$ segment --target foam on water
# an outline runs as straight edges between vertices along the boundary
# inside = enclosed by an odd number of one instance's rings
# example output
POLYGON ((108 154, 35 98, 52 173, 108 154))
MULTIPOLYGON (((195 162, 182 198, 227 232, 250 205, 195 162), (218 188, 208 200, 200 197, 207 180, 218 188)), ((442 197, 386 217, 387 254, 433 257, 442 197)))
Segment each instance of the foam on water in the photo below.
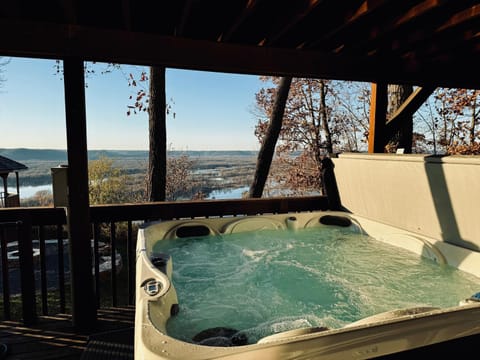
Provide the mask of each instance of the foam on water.
POLYGON ((194 335, 207 328, 224 327, 237 329, 247 335, 249 343, 254 343, 265 336, 292 329, 315 326, 337 328, 362 318, 393 309, 421 306, 447 307, 452 306, 480 290, 480 279, 445 265, 441 265, 405 250, 377 241, 367 236, 336 228, 289 231, 264 231, 198 238, 189 238, 159 241, 155 246, 154 251, 169 253, 173 260, 173 282, 178 294, 180 313, 168 321, 167 328, 169 335, 182 340, 191 342, 194 335))

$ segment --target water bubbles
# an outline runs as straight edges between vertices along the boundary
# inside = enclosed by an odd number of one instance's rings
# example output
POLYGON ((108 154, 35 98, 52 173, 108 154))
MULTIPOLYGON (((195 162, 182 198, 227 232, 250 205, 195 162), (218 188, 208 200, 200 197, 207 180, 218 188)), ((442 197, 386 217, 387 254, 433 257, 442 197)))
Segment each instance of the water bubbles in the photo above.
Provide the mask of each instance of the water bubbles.
POLYGON ((434 262, 407 251, 373 239, 361 234, 346 233, 343 229, 329 228, 318 229, 310 228, 295 231, 295 239, 289 231, 261 231, 254 233, 241 233, 197 239, 180 239, 168 242, 168 247, 161 250, 172 255, 174 267, 173 281, 182 311, 167 323, 168 335, 189 342, 195 334, 205 329, 219 327, 232 327, 246 334, 250 343, 274 333, 305 327, 318 327, 339 328, 349 323, 368 316, 394 309, 418 306, 433 306, 440 307, 453 306, 479 289, 480 280, 448 267, 440 266, 434 262))

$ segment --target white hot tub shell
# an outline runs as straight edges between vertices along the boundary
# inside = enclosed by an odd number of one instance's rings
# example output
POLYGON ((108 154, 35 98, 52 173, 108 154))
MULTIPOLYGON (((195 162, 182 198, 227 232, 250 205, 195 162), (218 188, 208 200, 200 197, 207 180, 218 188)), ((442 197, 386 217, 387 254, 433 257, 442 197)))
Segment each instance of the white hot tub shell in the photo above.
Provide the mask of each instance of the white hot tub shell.
POLYGON ((158 241, 197 234, 204 235, 224 234, 267 229, 297 229, 309 227, 340 226, 347 227, 393 245, 401 247, 440 263, 446 263, 480 278, 480 253, 379 223, 345 212, 333 212, 329 211, 286 214, 168 221, 145 224, 138 233, 136 261, 135 359, 276 359, 366 359, 400 352, 480 334, 480 295, 475 293, 470 299, 459 299, 459 305, 447 308, 424 307, 420 308, 396 309, 360 320, 338 329, 308 328, 287 331, 262 338, 255 344, 227 347, 198 345, 173 338, 167 334, 167 322, 178 310, 177 294, 171 280, 173 268, 171 259, 152 259, 153 245, 158 241))

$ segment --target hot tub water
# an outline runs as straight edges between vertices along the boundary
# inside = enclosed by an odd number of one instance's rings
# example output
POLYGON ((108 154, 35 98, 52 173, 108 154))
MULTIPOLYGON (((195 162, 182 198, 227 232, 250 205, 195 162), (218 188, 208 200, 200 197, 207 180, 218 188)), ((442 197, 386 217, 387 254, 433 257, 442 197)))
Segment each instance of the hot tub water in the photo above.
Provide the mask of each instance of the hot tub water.
POLYGON ((152 251, 171 254, 173 261, 173 283, 177 292, 180 308, 179 313, 168 321, 167 328, 169 336, 192 343, 193 336, 204 330, 217 327, 234 328, 247 336, 249 343, 254 343, 265 336, 292 329, 308 327, 338 328, 360 319, 389 310, 422 306, 445 307, 458 305, 459 301, 469 297, 480 289, 480 279, 446 265, 441 265, 400 248, 377 241, 367 236, 336 227, 310 228, 294 231, 275 231, 269 230, 216 236, 157 241, 152 251))

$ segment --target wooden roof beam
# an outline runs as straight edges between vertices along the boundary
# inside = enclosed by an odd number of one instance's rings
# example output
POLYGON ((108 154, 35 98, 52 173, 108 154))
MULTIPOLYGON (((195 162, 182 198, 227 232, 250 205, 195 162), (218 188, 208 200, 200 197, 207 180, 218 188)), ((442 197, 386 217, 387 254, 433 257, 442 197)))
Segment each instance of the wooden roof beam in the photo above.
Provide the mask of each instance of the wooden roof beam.
POLYGON ((425 15, 436 9, 437 9, 445 3, 445 0, 425 0, 412 8, 398 19, 394 22, 394 27, 398 27, 405 24, 409 23, 409 22, 418 20, 420 17, 425 15))
POLYGON ((241 45, 150 34, 67 25, 46 23, 8 21, 0 19, 0 55, 56 59, 69 56, 78 56, 88 61, 114 62, 128 64, 169 66, 167 67, 223 72, 281 76, 285 75, 309 77, 345 79, 358 78, 359 65, 366 76, 360 76, 367 81, 377 73, 378 67, 372 66, 357 58, 346 59, 319 52, 241 45))
MULTIPOLYGON (((304 50, 242 45, 201 40, 193 40, 180 37, 158 35, 141 32, 131 32, 120 30, 110 30, 81 26, 26 21, 22 22, 9 19, 0 18, 0 55, 38 58, 57 59, 70 56, 82 57, 86 61, 114 62, 123 64, 154 65, 195 70, 257 75, 285 76, 373 82, 382 81, 397 84, 407 84, 419 86, 431 83, 443 87, 478 88, 478 81, 466 66, 451 67, 449 63, 438 62, 430 64, 428 68, 422 68, 420 75, 414 58, 403 63, 396 57, 383 58, 334 55, 309 49, 304 50), (389 64, 388 69, 383 66, 386 60, 389 64), (443 73, 439 78, 438 73, 443 73)), ((461 58, 462 63, 468 63, 469 59, 461 58)), ((466 65, 473 65, 473 59, 466 65)))
POLYGON ((66 0, 64 1, 59 3, 61 7, 62 6, 65 19, 67 23, 73 24, 77 24, 78 20, 77 16, 76 7, 74 0, 66 0))
POLYGON ((273 45, 284 36, 289 33, 292 29, 304 19, 316 8, 320 5, 326 1, 324 0, 308 0, 306 5, 304 9, 299 13, 292 17, 292 19, 285 25, 281 31, 277 33, 269 39, 265 39, 262 41, 262 45, 273 45))
POLYGON ((132 28, 131 5, 130 0, 122 0, 121 4, 122 12, 122 17, 124 26, 126 30, 130 31, 133 29, 132 28))
POLYGON ((176 29, 175 30, 175 35, 177 36, 181 36, 184 32, 186 24, 191 12, 192 6, 192 2, 195 0, 187 0, 185 3, 180 21, 176 29))
MULTIPOLYGON (((423 55, 430 57, 435 56, 427 49, 434 49, 438 47, 437 44, 441 44, 443 49, 447 43, 446 38, 457 32, 461 32, 463 27, 468 26, 470 23, 475 28, 475 20, 480 17, 480 5, 476 5, 465 9, 461 10, 450 17, 447 21, 428 32, 428 34, 423 33, 421 36, 413 36, 402 40, 398 39, 394 51, 401 54, 406 54, 414 48, 419 48, 424 49, 423 55)), ((453 49, 457 45, 455 41, 451 41, 453 49)), ((454 52, 451 56, 455 56, 454 52)), ((461 34, 460 37, 464 40, 461 34)), ((418 56, 421 53, 417 53, 418 56)))
POLYGON ((325 43, 331 43, 332 48, 338 49, 337 51, 343 50, 342 44, 345 37, 347 37, 373 16, 380 10, 385 8, 392 3, 393 0, 364 0, 362 3, 354 13, 350 15, 346 15, 346 18, 341 25, 333 29, 320 39, 312 43, 308 44, 308 48, 314 48, 325 43))
POLYGON ((380 26, 377 31, 370 31, 367 37, 359 39, 353 46, 346 50, 346 52, 351 53, 358 52, 362 50, 366 52, 372 51, 372 49, 379 48, 389 48, 391 47, 390 43, 393 38, 398 39, 398 33, 401 29, 421 21, 426 16, 432 13, 432 11, 437 10, 446 0, 425 0, 407 11, 407 12, 388 24, 383 25, 379 22, 376 26, 380 26))
POLYGON ((472 30, 464 30, 466 31, 450 32, 448 36, 449 37, 448 46, 444 45, 448 42, 445 39, 448 35, 444 34, 440 39, 433 40, 427 44, 425 44, 425 49, 420 55, 431 60, 431 62, 436 62, 449 61, 452 57, 457 57, 459 53, 465 54, 465 57, 473 56, 480 51, 479 44, 480 36, 480 32, 472 30), (441 46, 441 52, 440 49, 440 44, 441 46), (449 52, 446 51, 448 48, 449 52))
POLYGON ((242 23, 244 23, 247 18, 251 15, 257 6, 261 1, 262 0, 248 0, 248 1, 244 9, 241 13, 235 20, 232 25, 226 32, 221 34, 218 38, 217 41, 222 42, 228 41, 239 27, 240 27, 242 23))
MULTIPOLYGON (((419 47, 419 43, 426 45, 420 48, 426 48, 433 42, 443 42, 443 37, 455 31, 459 31, 460 28, 471 23, 475 25, 475 21, 480 15, 480 5, 476 5, 466 9, 462 9, 450 17, 443 24, 438 24, 427 32, 421 31, 424 33, 417 32, 414 37, 407 38, 397 40, 397 46, 396 51, 401 52, 406 52, 410 50, 414 47, 419 47)), ((421 8, 426 12, 412 14, 408 19, 417 21, 421 20, 421 15, 425 15, 434 10, 435 8, 434 4, 440 1, 438 0, 429 0, 425 3, 430 3, 431 7, 426 7, 421 8)), ((405 24, 405 20, 399 20, 396 24, 405 24)), ((444 4, 441 3, 437 8, 444 4)))
POLYGON ((0 6, 0 13, 2 16, 11 17, 16 17, 20 15, 21 14, 20 7, 20 2, 18 1, 3 1, 0 6))
POLYGON ((478 4, 459 12, 452 16, 447 22, 437 29, 437 32, 440 32, 450 28, 460 26, 468 22, 477 21, 480 16, 480 5, 478 4))

